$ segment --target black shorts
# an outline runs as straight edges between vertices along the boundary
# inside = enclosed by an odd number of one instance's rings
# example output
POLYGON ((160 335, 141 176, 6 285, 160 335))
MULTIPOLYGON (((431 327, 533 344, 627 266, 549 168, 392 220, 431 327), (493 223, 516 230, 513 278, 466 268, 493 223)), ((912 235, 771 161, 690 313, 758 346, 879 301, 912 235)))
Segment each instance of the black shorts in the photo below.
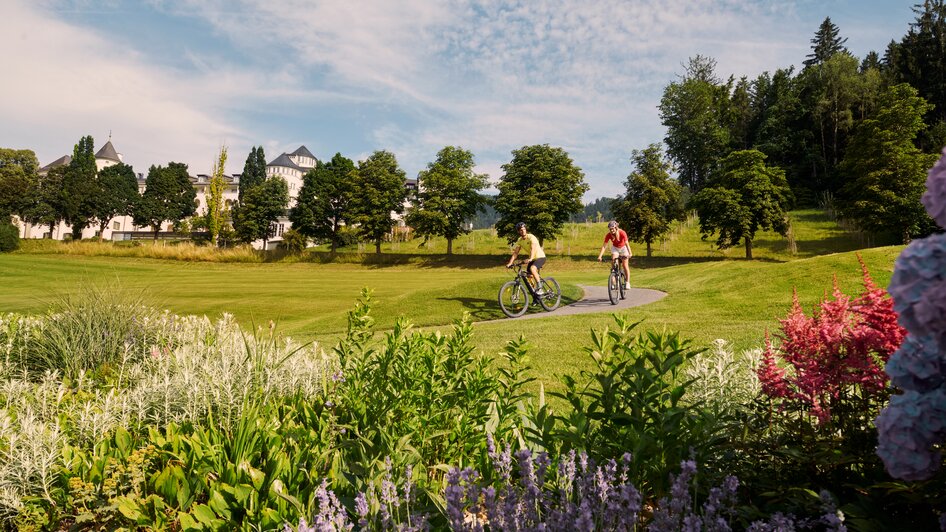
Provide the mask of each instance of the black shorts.
POLYGON ((538 271, 539 270, 543 267, 543 266, 546 260, 546 257, 541 257, 529 262, 528 265, 529 268, 534 265, 538 271))

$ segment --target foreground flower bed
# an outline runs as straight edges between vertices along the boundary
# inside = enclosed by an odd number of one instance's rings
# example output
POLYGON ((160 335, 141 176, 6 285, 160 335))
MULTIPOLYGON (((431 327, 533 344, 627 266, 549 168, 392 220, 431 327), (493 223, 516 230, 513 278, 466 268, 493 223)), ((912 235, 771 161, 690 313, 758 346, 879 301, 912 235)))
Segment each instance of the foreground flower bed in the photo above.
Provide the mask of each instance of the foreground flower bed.
MULTIPOLYGON (((927 529, 936 524, 944 492, 942 482, 892 482, 873 451, 877 439, 870 423, 884 403, 863 395, 880 393, 875 383, 837 382, 823 401, 830 401, 830 418, 817 415, 799 395, 767 397, 755 374, 761 358, 771 373, 778 367, 772 354, 734 354, 720 342, 707 352, 672 333, 643 332, 619 315, 610 329, 592 332, 587 353, 592 369, 565 377, 553 400, 526 392, 530 382, 526 340, 509 343, 499 362, 476 353, 471 323, 460 320, 450 334, 417 332, 404 320, 382 336, 372 332, 371 299, 367 292, 350 313, 347 337, 329 350, 280 339, 272 327, 246 333, 225 316, 219 320, 169 315, 101 292, 91 292, 41 317, 0 316, 2 360, 0 403, 0 511, 8 529, 139 528, 200 530, 265 529, 548 529, 756 530, 888 527, 927 529)), ((864 297, 879 304, 885 297, 869 284, 864 297)), ((883 329, 890 320, 871 321, 883 329)), ((869 349, 866 357, 886 355, 869 349)))

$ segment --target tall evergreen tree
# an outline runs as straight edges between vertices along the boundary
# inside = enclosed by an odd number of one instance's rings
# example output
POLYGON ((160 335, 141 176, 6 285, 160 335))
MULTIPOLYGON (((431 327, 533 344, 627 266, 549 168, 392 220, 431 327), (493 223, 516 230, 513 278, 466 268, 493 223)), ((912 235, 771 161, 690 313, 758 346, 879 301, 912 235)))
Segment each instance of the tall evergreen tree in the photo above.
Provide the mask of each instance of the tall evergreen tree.
POLYGON ((823 63, 837 53, 848 52, 844 45, 847 41, 847 38, 841 39, 839 35, 840 31, 838 27, 830 21, 830 17, 826 17, 811 40, 812 46, 811 45, 812 52, 806 56, 806 60, 803 62, 806 67, 817 65, 823 63))
POLYGON ((645 243, 648 257, 652 256, 652 244, 668 232, 673 221, 684 219, 685 211, 682 199, 682 187, 671 176, 672 165, 662 157, 660 144, 652 144, 642 151, 634 150, 631 159, 635 168, 625 181, 625 195, 615 200, 611 206, 615 218, 626 231, 630 240, 645 243))
POLYGON ((62 203, 63 211, 63 219, 71 226, 73 239, 77 240, 81 239, 82 232, 92 221, 96 207, 95 203, 98 199, 98 192, 96 182, 97 167, 94 152, 94 139, 90 136, 85 136, 75 145, 72 158, 64 174, 62 203))
POLYGON ((241 202, 246 191, 255 186, 263 183, 266 179, 266 166, 265 153, 263 147, 253 147, 245 162, 244 168, 239 181, 238 198, 241 202))
POLYGON ((132 167, 123 163, 119 163, 104 168, 99 172, 96 181, 98 192, 98 199, 95 205, 94 215, 100 225, 99 234, 103 235, 108 223, 116 216, 132 215, 140 198, 138 188, 138 180, 132 167))
POLYGON ((401 214, 404 209, 404 204, 407 194, 404 171, 400 168, 394 155, 388 151, 380 150, 371 154, 367 159, 359 162, 355 177, 352 196, 353 210, 352 222, 358 225, 358 230, 362 237, 376 244, 376 253, 381 254, 381 242, 396 223, 391 213, 401 214))
POLYGON ((912 8, 917 18, 910 25, 908 32, 899 43, 892 41, 888 47, 884 60, 896 82, 905 82, 916 88, 921 96, 933 106, 925 120, 929 127, 918 135, 918 142, 926 151, 937 152, 946 142, 946 0, 925 0, 912 8))
POLYGON ((582 170, 577 167, 564 149, 546 145, 525 146, 512 152, 514 158, 502 167, 504 173, 498 185, 499 193, 495 202, 495 208, 501 214, 496 226, 498 236, 507 238, 511 242, 519 237, 514 225, 519 222, 526 223, 530 233, 534 234, 541 243, 559 234, 571 215, 582 210, 582 196, 588 189, 582 170))
POLYGON ((319 162, 303 176, 303 184, 296 199, 296 204, 290 213, 290 220, 294 229, 306 237, 330 242, 332 254, 342 242, 340 230, 352 217, 352 196, 355 177, 355 164, 349 159, 338 153, 327 163, 319 162))
POLYGON ((418 192, 415 204, 406 217, 407 224, 412 227, 419 236, 443 236, 447 241, 447 255, 452 254, 453 241, 458 237, 469 232, 468 224, 485 203, 487 199, 479 193, 488 186, 488 182, 486 174, 475 174, 474 169, 475 164, 472 152, 458 147, 448 146, 440 150, 435 161, 428 164, 427 168, 418 174, 418 192))
POLYGON ((164 221, 176 223, 195 213, 196 209, 195 203, 196 193, 188 174, 187 165, 182 163, 170 162, 167 167, 159 166, 151 166, 147 177, 144 191, 133 216, 135 224, 141 226, 151 226, 156 241, 164 221))

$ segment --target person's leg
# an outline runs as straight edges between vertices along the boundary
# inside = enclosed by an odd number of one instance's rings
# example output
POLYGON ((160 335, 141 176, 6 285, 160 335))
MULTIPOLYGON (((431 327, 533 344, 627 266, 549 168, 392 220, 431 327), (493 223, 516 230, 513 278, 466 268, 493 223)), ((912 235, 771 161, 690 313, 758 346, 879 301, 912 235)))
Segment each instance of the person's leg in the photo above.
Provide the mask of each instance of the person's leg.
POLYGON ((621 258, 622 262, 622 267, 624 271, 626 284, 624 288, 628 289, 630 288, 629 277, 630 279, 629 264, 629 256, 624 256, 621 258))

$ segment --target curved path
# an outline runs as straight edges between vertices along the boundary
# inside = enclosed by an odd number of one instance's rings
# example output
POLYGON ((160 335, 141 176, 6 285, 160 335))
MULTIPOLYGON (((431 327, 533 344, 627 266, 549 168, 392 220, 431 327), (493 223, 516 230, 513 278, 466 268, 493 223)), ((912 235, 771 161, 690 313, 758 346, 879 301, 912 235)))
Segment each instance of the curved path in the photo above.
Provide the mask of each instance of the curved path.
POLYGON ((638 288, 632 288, 624 293, 626 297, 615 305, 611 304, 608 296, 607 287, 602 285, 578 285, 583 291, 583 298, 567 306, 561 306, 553 312, 545 312, 537 305, 530 305, 529 312, 518 318, 503 318, 519 320, 554 316, 606 312, 614 312, 655 302, 667 296, 667 293, 657 290, 638 288))

